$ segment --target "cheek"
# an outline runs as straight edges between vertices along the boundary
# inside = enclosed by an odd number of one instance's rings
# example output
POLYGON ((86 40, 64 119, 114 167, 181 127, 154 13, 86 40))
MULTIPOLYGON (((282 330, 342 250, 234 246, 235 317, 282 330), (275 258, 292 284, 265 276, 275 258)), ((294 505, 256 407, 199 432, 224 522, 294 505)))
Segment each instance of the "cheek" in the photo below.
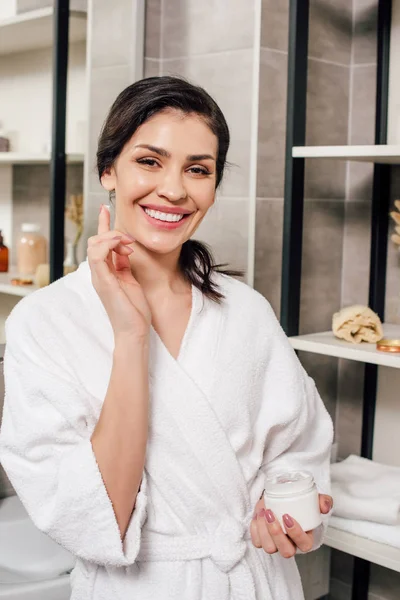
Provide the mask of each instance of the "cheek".
POLYGON ((198 210, 204 213, 214 204, 215 200, 215 185, 210 185, 202 190, 198 190, 196 196, 196 203, 198 210))
POLYGON ((152 191, 156 185, 156 179, 155 174, 141 169, 137 169, 133 168, 130 172, 125 174, 125 177, 119 179, 117 185, 117 189, 127 201, 132 201, 141 198, 152 191))

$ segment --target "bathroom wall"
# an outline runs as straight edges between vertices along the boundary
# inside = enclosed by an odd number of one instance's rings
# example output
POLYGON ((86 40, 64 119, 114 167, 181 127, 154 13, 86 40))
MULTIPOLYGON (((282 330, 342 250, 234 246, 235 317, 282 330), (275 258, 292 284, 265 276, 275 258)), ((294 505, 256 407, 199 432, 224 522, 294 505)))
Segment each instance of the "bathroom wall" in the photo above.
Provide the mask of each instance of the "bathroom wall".
POLYGON ((111 11, 109 0, 88 0, 88 33, 87 72, 88 98, 87 110, 89 115, 87 134, 86 159, 84 171, 85 221, 84 231, 79 248, 79 256, 82 261, 85 257, 88 238, 96 233, 99 209, 101 203, 109 204, 108 195, 100 185, 96 171, 96 162, 97 140, 104 121, 113 101, 124 88, 143 76, 143 51, 144 17, 140 8, 144 3, 139 0, 119 0, 113 3, 111 11))
POLYGON ((253 71, 254 62, 258 57, 258 48, 255 48, 257 20, 257 0, 236 0, 231 9, 226 2, 187 0, 170 0, 166 2, 151 0, 147 2, 146 25, 145 76, 158 75, 179 75, 204 87, 217 101, 225 114, 231 130, 231 145, 228 157, 231 166, 226 174, 215 204, 194 236, 211 245, 218 262, 228 262, 233 267, 248 272, 248 266, 251 189, 250 172, 252 165, 252 132, 253 118, 258 119, 254 106, 254 91, 258 84, 258 73, 253 71))

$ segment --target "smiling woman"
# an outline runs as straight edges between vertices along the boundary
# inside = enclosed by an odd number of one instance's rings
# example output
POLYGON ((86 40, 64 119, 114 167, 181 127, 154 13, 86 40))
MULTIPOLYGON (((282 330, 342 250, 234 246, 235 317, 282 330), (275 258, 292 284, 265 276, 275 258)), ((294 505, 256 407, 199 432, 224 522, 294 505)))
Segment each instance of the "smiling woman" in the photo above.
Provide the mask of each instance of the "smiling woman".
POLYGON ((137 82, 124 90, 115 101, 106 120, 99 140, 97 158, 98 173, 102 184, 116 199, 116 216, 115 228, 133 236, 138 243, 137 248, 145 247, 155 253, 178 253, 180 266, 186 279, 215 301, 221 300, 221 294, 211 277, 213 271, 240 277, 241 272, 223 269, 224 265, 216 265, 210 250, 206 245, 191 239, 215 199, 215 192, 222 180, 230 138, 227 123, 219 107, 207 92, 181 79, 173 77, 154 77, 137 82))
POLYGON ((87 258, 75 272, 22 299, 7 319, 4 367, 6 396, 0 441, 0 458, 9 478, 35 524, 78 558, 71 576, 72 600, 100 599, 165 600, 304 600, 294 555, 320 546, 326 522, 306 532, 295 519, 298 512, 282 515, 285 531, 261 494, 269 477, 295 472, 318 488, 320 513, 331 511, 329 472, 332 423, 313 382, 306 374, 267 300, 244 283, 217 268, 207 247, 191 239, 215 200, 215 191, 222 179, 229 142, 228 126, 217 104, 204 90, 179 79, 163 77, 136 82, 121 93, 110 110, 99 140, 98 169, 102 186, 115 196, 116 222, 110 229, 110 212, 101 206, 97 234, 89 238, 87 258))

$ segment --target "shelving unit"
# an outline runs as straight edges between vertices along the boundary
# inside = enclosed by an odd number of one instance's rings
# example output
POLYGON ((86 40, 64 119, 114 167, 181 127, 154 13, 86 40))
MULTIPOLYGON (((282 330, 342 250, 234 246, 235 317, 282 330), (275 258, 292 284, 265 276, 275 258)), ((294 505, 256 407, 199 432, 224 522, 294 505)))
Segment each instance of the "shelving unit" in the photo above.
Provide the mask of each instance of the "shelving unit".
MULTIPOLYGON (((13 53, 44 48, 52 46, 54 41, 53 30, 53 24, 54 12, 53 8, 49 7, 20 14, 12 18, 5 20, 0 20, 0 56, 13 53)), ((86 13, 82 11, 70 11, 70 30, 69 39, 71 43, 86 40, 86 13)))
MULTIPOLYGON (((376 344, 363 343, 359 344, 355 344, 336 338, 331 331, 291 337, 289 339, 293 347, 297 350, 330 356, 383 366, 396 368, 400 368, 400 354, 391 354, 376 350, 376 344)), ((394 339, 400 339, 400 325, 384 324, 384 336, 394 339)))
MULTIPOLYGON (((365 146, 329 146, 305 147, 308 49, 309 0, 291 0, 289 16, 288 80, 287 103, 283 245, 281 304, 281 324, 295 349, 364 362, 365 366, 361 455, 372 460, 373 441, 378 373, 378 365, 400 368, 400 357, 377 352, 374 345, 355 346, 335 339, 331 331, 299 336, 301 277, 304 207, 304 175, 306 159, 331 159, 374 163, 371 228, 370 280, 368 305, 384 320, 389 210, 389 197, 391 165, 400 164, 400 146, 387 145, 388 99, 391 18, 391 0, 378 0, 378 25, 375 145, 365 146)), ((355 555, 353 577, 352 600, 368 600, 370 561, 400 571, 400 550, 380 544, 330 527, 326 541, 327 546, 355 555)), ((397 338, 399 329, 387 324, 385 328, 388 335, 395 333, 397 338)))
MULTIPOLYGON (((0 172, 3 203, 2 226, 6 244, 12 248, 13 182, 13 166, 49 165, 49 212, 50 228, 49 251, 51 281, 63 275, 64 247, 64 204, 59 200, 65 196, 65 164, 84 164, 84 156, 81 152, 85 143, 85 123, 87 116, 84 85, 86 51, 83 43, 87 37, 87 12, 83 10, 69 10, 70 2, 55 0, 53 6, 22 13, 6 19, 0 19, 0 49, 1 73, 5 80, 2 108, 1 124, 11 139, 12 149, 17 151, 0 153, 0 172), (51 139, 51 151, 42 152, 51 139), (33 85, 35 92, 33 100, 28 99, 33 85), (68 102, 68 136, 66 131, 68 102), (66 148, 71 149, 70 153, 66 155, 66 148), (67 98, 67 76, 69 93, 67 98), (54 269, 56 262, 57 277, 54 269)), ((0 275, 0 294, 25 295, 35 288, 20 288, 6 285, 0 275)))
POLYGON ((19 275, 12 269, 7 273, 0 273, 0 294, 6 294, 10 295, 23 297, 28 295, 39 288, 35 284, 24 286, 16 286, 11 284, 10 282, 13 277, 17 277, 19 275))
POLYGON ((325 539, 325 544, 331 548, 347 553, 359 558, 390 569, 400 572, 400 549, 364 538, 345 531, 329 527, 325 539))
POLYGON ((293 147, 291 155, 295 158, 309 158, 332 159, 361 162, 367 162, 383 164, 400 164, 400 145, 356 145, 354 146, 303 146, 293 147))
MULTIPOLYGON (((34 165, 49 164, 51 159, 50 154, 32 154, 13 152, 0 152, 0 165, 34 165)), ((68 154, 66 158, 68 164, 82 164, 84 161, 84 154, 68 154)))

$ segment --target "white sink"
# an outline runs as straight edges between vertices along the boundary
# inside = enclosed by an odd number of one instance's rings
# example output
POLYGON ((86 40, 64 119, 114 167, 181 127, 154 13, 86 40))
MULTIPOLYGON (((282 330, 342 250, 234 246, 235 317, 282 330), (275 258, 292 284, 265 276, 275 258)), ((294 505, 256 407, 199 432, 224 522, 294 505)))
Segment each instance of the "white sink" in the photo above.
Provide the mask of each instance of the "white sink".
POLYGON ((0 600, 69 600, 71 593, 69 578, 69 574, 75 563, 74 557, 46 535, 36 528, 22 504, 16 495, 0 500, 0 600))

